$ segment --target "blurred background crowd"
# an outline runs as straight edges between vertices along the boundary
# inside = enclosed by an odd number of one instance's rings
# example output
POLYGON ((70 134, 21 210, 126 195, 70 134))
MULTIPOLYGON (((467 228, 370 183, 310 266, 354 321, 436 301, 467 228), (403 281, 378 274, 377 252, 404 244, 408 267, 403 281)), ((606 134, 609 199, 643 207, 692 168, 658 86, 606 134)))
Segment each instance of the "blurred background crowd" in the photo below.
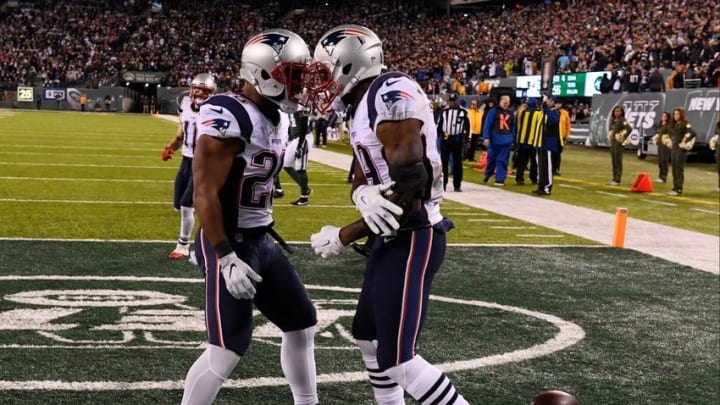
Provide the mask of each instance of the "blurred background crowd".
POLYGON ((248 36, 265 28, 281 27, 296 31, 311 45, 330 27, 343 23, 364 24, 378 33, 385 43, 386 62, 390 69, 404 71, 416 77, 431 95, 451 90, 463 94, 475 94, 483 79, 519 75, 536 74, 542 58, 555 58, 558 73, 608 70, 621 74, 635 71, 649 76, 654 68, 680 68, 686 77, 698 78, 703 86, 716 87, 720 76, 720 0, 637 0, 492 1, 473 8, 443 7, 448 1, 358 0, 354 1, 248 0, 166 0, 159 2, 136 0, 87 0, 65 1, 4 1, 0 14, 0 84, 6 88, 19 85, 91 87, 123 85, 122 71, 165 71, 162 86, 186 86, 197 72, 211 72, 217 76, 221 87, 230 88, 237 84, 241 48, 248 36))

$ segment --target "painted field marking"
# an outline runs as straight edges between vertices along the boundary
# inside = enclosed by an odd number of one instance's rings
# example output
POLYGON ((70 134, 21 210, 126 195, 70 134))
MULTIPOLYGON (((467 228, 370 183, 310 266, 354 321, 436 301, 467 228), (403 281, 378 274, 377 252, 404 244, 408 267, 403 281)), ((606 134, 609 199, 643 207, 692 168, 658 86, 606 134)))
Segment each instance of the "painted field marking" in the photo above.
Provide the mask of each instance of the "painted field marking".
POLYGON ((30 199, 19 199, 5 198, 0 200, 0 202, 6 202, 41 203, 76 204, 105 204, 128 205, 171 205, 173 201, 109 201, 87 200, 52 200, 30 199))
MULTIPOLYGON (((83 154, 73 153, 63 153, 53 152, 53 158, 70 156, 79 157, 104 158, 113 158, 144 159, 148 159, 157 160, 157 156, 151 156, 143 154, 133 155, 102 154, 88 153, 83 154)), ((39 156, 48 156, 47 152, 9 152, 5 151, 0 153, 0 155, 39 156)))
MULTIPOLYGON (((53 151, 60 149, 83 150, 98 150, 129 151, 157 152, 157 148, 136 148, 114 147, 103 146, 101 147, 84 146, 64 145, 55 145, 52 147, 53 151)), ((16 148, 27 149, 31 148, 40 149, 47 149, 47 145, 43 144, 8 144, 3 146, 5 148, 16 148)), ((102 144, 107 146, 107 143, 102 144)))
POLYGON ((516 229, 514 230, 527 229, 537 229, 537 227, 535 226, 490 226, 491 229, 506 229, 511 230, 516 229))
POLYGON ((26 162, 0 162, 0 165, 9 166, 31 166, 44 167, 42 166, 51 167, 70 167, 93 168, 117 168, 140 169, 148 169, 171 170, 176 171, 178 170, 177 166, 145 166, 123 165, 114 165, 92 164, 81 164, 59 163, 48 163, 26 162))
POLYGON ((558 186, 561 187, 575 189, 580 190, 584 190, 585 188, 583 187, 571 185, 559 183, 558 182, 558 186))
MULTIPOLYGON (((585 331, 578 325, 552 315, 517 307, 474 300, 465 300, 434 295, 430 295, 431 300, 453 304, 474 306, 510 312, 542 320, 556 327, 558 331, 551 339, 524 349, 519 349, 511 352, 477 358, 446 362, 436 365, 445 372, 454 372, 528 360, 544 356, 571 347, 585 338, 585 331)), ((80 391, 133 390, 182 390, 184 385, 182 380, 120 382, 116 381, 70 381, 47 380, 12 381, 0 380, 0 390, 21 390, 25 391, 42 390, 80 391)), ((130 281, 130 277, 68 276, 28 276, 10 275, 0 277, 1 281, 15 281, 44 280, 62 280, 73 281, 93 279, 105 281, 130 281)), ((268 377, 258 377, 241 380, 235 379, 228 380, 224 383, 223 388, 241 388, 283 386, 287 384, 286 378, 268 377)), ((343 383, 367 380, 367 373, 363 371, 350 371, 335 373, 321 374, 317 376, 317 383, 343 383)), ((132 281, 143 282, 174 282, 200 283, 204 281, 195 278, 132 277, 132 281)), ((335 286, 306 285, 306 289, 358 294, 360 289, 335 286)), ((24 296, 31 300, 38 295, 25 292, 24 296)), ((187 349, 198 350, 198 347, 183 347, 187 349)), ((166 299, 174 298, 168 295, 166 299)))
POLYGON ((691 210, 703 213, 713 214, 716 215, 720 215, 720 211, 713 211, 697 208, 691 208, 691 210))
POLYGON ((487 216, 490 214, 488 213, 469 213, 453 212, 457 209, 453 208, 452 210, 445 210, 446 215, 459 216, 487 216))
POLYGON ((614 193, 597 190, 595 190, 595 192, 601 194, 608 195, 621 198, 627 198, 627 196, 626 195, 614 193))
MULTIPOLYGON (((0 198, 0 203, 5 202, 15 203, 19 202, 26 203, 39 203, 68 204, 77 204, 100 205, 114 204, 119 205, 172 205, 172 201, 114 201, 92 200, 60 200, 32 199, 24 199, 0 198)), ((354 205, 318 205, 314 204, 308 207, 303 207, 303 209, 314 208, 333 209, 341 209, 354 208, 354 205)), ((274 204, 273 207, 295 207, 293 204, 274 204)))
POLYGON ((656 200, 644 199, 640 199, 641 201, 659 205, 670 206, 674 207, 678 205, 677 204, 661 201, 656 200))
POLYGON ((509 222, 512 220, 508 219, 502 219, 482 218, 474 219, 476 218, 471 218, 467 220, 470 222, 509 222))
POLYGON ((533 238, 535 237, 540 238, 563 238, 564 236, 565 235, 557 234, 517 234, 516 236, 518 237, 533 238))
MULTIPOLYGON (((178 239, 162 240, 139 240, 117 239, 102 239, 86 238, 78 239, 56 238, 39 238, 17 237, 0 237, 0 241, 36 241, 59 242, 79 242, 102 243, 163 244, 175 244, 178 239)), ((597 245, 574 245, 536 244, 526 244, 488 243, 448 243, 447 246, 456 247, 518 247, 541 248, 564 247, 591 248, 611 248, 606 245, 599 244, 597 245)), ((288 240, 287 242, 292 245, 309 245, 311 241, 292 241, 288 240)), ((1 281, 3 276, 0 276, 1 281)))
POLYGON ((78 178, 44 177, 27 177, 5 176, 0 176, 0 180, 34 181, 57 181, 80 182, 118 182, 141 183, 174 183, 174 180, 159 180, 137 179, 122 179, 100 178, 78 178))

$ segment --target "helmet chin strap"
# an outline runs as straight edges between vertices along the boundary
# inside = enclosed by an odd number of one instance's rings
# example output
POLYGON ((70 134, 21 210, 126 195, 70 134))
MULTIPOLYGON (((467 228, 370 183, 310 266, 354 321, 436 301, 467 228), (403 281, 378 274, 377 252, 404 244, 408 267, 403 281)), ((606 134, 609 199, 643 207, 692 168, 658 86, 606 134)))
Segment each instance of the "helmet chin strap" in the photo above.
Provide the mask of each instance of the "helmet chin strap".
POLYGON ((349 93, 359 82, 359 77, 360 77, 368 70, 366 67, 362 67, 351 79, 348 84, 344 87, 342 92, 339 97, 342 97, 349 93))

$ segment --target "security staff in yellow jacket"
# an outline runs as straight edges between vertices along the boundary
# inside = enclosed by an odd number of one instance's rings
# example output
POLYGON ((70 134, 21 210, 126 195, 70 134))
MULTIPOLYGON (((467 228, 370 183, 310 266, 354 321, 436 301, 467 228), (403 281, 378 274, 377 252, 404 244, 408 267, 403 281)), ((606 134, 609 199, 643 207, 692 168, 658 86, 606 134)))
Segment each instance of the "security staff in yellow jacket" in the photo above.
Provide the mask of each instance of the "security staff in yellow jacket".
POLYGON ((559 101, 557 105, 560 116, 560 120, 559 124, 560 134, 560 146, 558 151, 552 153, 552 157, 553 175, 560 176, 561 155, 566 141, 570 134, 571 128, 571 122, 568 110, 559 101))
POLYGON ((525 172, 528 168, 528 161, 530 164, 529 173, 529 177, 533 185, 537 184, 538 176, 535 142, 542 120, 542 110, 537 108, 537 100, 534 98, 529 98, 526 103, 523 103, 516 113, 516 127, 515 152, 513 162, 516 171, 515 180, 518 185, 525 185, 525 172))
POLYGON ((478 101, 474 99, 470 101, 470 106, 467 111, 470 124, 470 132, 469 147, 465 156, 468 161, 475 162, 475 153, 481 138, 482 128, 482 122, 484 111, 478 107, 478 101))

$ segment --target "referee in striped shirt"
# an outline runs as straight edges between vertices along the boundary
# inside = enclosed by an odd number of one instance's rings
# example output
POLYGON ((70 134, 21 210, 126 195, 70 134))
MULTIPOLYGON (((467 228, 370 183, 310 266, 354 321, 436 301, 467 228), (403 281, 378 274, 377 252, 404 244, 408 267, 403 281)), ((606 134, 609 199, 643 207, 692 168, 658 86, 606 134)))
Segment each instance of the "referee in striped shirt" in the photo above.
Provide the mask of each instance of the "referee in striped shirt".
POLYGON ((457 93, 451 93, 448 97, 448 106, 441 113, 438 123, 438 133, 442 134, 441 143, 441 156, 443 168, 444 184, 444 189, 446 189, 449 179, 448 167, 450 158, 452 158, 453 167, 452 171, 454 191, 460 192, 463 174, 463 168, 462 164, 463 158, 462 153, 464 143, 468 140, 470 124, 467 110, 460 107, 457 93))

